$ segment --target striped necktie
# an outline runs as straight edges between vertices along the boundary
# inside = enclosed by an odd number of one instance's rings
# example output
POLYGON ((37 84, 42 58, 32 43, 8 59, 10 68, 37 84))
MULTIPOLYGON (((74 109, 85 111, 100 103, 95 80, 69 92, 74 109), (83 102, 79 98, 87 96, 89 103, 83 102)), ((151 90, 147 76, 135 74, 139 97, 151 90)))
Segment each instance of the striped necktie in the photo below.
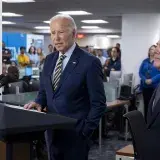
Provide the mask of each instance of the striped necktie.
POLYGON ((63 66, 63 60, 64 60, 66 56, 65 55, 61 55, 56 65, 54 76, 53 81, 53 88, 55 91, 58 86, 59 80, 60 82, 60 77, 62 73, 62 68, 63 70, 62 66, 63 68, 62 64, 63 66))

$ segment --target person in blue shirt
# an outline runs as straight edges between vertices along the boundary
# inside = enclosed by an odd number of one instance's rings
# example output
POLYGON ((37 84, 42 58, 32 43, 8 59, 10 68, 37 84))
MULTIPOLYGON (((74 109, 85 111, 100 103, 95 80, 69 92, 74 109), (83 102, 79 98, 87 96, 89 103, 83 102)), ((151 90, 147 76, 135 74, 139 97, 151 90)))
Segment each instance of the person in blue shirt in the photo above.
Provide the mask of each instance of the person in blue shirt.
POLYGON ((147 117, 148 107, 149 102, 155 89, 159 83, 160 81, 160 70, 159 70, 155 67, 153 65, 154 55, 156 46, 154 45, 153 45, 149 48, 148 57, 149 58, 144 59, 141 65, 139 70, 139 74, 141 81, 141 89, 143 94, 144 104, 144 113, 145 121, 147 117))

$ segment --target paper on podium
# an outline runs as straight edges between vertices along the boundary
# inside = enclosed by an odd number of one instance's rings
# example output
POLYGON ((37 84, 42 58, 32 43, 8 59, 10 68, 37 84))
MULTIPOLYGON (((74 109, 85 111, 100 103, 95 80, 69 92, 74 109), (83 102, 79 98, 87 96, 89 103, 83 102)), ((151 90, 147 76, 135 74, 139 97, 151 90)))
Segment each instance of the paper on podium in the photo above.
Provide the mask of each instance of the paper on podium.
POLYGON ((24 108, 24 107, 17 106, 8 104, 5 104, 7 108, 8 107, 19 109, 26 111, 30 111, 35 112, 46 114, 45 112, 40 112, 36 110, 32 109, 29 110, 24 108))

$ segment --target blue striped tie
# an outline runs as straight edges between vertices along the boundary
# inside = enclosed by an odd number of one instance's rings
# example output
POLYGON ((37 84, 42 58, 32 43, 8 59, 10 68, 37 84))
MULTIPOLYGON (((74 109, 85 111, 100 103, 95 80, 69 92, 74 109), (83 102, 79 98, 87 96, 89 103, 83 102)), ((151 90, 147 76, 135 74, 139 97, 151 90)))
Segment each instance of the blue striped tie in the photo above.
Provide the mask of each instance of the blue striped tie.
POLYGON ((65 55, 61 55, 56 65, 54 76, 53 81, 53 88, 55 91, 58 86, 58 82, 59 83, 62 72, 63 67, 62 69, 63 65, 62 67, 63 64, 63 61, 66 56, 65 55))

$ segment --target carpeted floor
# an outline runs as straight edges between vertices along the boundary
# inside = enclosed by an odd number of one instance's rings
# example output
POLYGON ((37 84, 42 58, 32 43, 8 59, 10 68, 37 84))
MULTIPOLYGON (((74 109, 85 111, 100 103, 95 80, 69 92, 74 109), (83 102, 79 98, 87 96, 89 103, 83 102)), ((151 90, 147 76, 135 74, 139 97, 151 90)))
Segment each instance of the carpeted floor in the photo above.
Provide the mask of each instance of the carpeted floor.
MULTIPOLYGON (((115 160, 115 152, 120 149, 129 144, 131 144, 131 141, 118 140, 118 133, 116 132, 112 132, 109 134, 109 138, 106 138, 102 140, 101 153, 99 150, 98 140, 96 144, 95 143, 90 146, 92 146, 89 153, 89 160, 115 160)), ((40 157, 39 159, 35 158, 34 160, 48 160, 47 156, 47 152, 44 150, 45 152, 44 157, 40 157)))
POLYGON ((114 135, 110 136, 109 137, 111 138, 103 139, 102 142, 102 146, 101 153, 99 152, 99 148, 98 144, 96 144, 92 145, 89 155, 89 160, 115 160, 115 152, 119 149, 120 149, 129 144, 131 144, 131 141, 118 140, 118 138, 115 134, 114 132, 114 135))

